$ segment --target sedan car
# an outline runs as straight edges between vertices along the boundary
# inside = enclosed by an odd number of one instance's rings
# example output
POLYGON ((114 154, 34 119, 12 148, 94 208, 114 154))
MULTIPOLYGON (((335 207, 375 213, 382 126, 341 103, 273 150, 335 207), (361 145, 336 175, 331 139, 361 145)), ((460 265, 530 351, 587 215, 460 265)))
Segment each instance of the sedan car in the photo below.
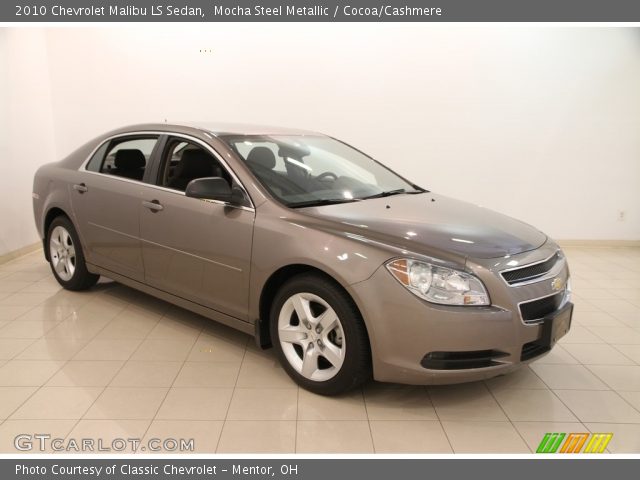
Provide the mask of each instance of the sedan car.
POLYGON ((33 197, 35 219, 53 275, 64 288, 74 290, 90 289, 102 275, 255 336, 259 347, 274 347, 286 372, 303 387, 319 394, 338 394, 371 380, 412 384, 456 383, 488 378, 508 372, 548 352, 570 326, 572 311, 569 271, 564 254, 555 242, 532 226, 489 210, 431 192, 400 176, 362 152, 334 138, 313 132, 259 126, 146 124, 119 129, 88 142, 60 162, 43 165, 35 175, 33 197))

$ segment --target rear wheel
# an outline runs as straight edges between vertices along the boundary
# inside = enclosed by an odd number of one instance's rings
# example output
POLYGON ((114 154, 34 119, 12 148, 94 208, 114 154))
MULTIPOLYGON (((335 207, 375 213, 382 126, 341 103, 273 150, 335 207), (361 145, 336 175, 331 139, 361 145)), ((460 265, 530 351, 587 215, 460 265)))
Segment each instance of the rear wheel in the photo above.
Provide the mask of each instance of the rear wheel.
POLYGON ((99 276, 88 272, 78 236, 70 220, 64 216, 59 216, 52 221, 49 227, 47 235, 47 245, 51 269, 58 283, 66 289, 73 290, 86 290, 97 283, 99 276))
POLYGON ((352 300, 344 291, 327 278, 313 274, 303 274, 293 278, 284 285, 277 294, 272 307, 270 323, 272 342, 287 373, 302 387, 319 394, 333 395, 345 392, 359 386, 371 377, 370 356, 368 337, 360 314, 352 300))

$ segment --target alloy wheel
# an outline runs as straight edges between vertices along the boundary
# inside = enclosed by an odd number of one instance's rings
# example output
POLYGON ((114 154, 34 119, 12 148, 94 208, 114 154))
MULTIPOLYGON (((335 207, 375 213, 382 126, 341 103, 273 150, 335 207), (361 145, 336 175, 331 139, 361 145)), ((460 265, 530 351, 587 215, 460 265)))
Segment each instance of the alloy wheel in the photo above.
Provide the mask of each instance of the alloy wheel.
POLYGON ((75 247, 71 236, 68 230, 62 226, 57 225, 51 233, 49 242, 50 256, 53 267, 57 275, 64 281, 68 281, 73 277, 76 266, 76 256, 75 247))
POLYGON ((344 362, 346 350, 346 344, 342 324, 335 311, 325 300, 318 296, 310 293, 296 293, 287 299, 281 308, 278 319, 278 330, 280 346, 289 364, 302 376, 312 381, 326 381, 338 374, 344 362))

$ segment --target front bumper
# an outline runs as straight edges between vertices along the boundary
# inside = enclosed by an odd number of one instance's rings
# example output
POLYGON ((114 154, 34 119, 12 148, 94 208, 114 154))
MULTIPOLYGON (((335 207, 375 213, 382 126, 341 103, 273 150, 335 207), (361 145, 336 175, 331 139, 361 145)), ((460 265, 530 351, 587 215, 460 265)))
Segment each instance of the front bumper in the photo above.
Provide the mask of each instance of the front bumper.
MULTIPOLYGON (((456 307, 435 305, 419 299, 397 282, 385 268, 381 267, 368 280, 351 286, 365 319, 371 342, 374 378, 379 381, 421 385, 459 383, 486 379, 513 371, 523 364, 536 359, 548 352, 558 338, 569 329, 573 304, 566 303, 543 322, 529 325, 522 321, 517 305, 523 298, 540 296, 542 285, 513 289, 505 284, 493 273, 486 270, 483 276, 493 275, 494 281, 483 278, 492 298, 492 307, 456 307), (562 323, 561 328, 554 332, 549 331, 553 316, 563 317, 555 324, 562 323), (551 334, 556 338, 544 338, 551 334)), ((569 278, 566 265, 560 275, 565 280, 569 278)))

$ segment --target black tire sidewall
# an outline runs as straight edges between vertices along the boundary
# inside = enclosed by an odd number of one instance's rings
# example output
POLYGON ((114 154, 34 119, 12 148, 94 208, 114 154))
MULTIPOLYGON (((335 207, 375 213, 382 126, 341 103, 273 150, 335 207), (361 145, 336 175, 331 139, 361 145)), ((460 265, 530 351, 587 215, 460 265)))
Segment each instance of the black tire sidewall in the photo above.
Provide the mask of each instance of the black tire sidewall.
POLYGON ((360 314, 352 299, 339 287, 330 280, 318 275, 304 274, 295 277, 290 280, 279 290, 274 299, 270 315, 270 331, 272 342, 281 363, 286 372, 302 387, 315 393, 326 395, 334 395, 346 392, 362 384, 371 377, 370 354, 369 340, 360 314), (301 375, 291 366, 284 353, 280 344, 278 332, 278 320, 280 311, 287 299, 296 294, 305 292, 317 295, 325 301, 333 308, 341 322, 345 341, 345 359, 340 371, 331 379, 321 382, 310 380, 301 375))

